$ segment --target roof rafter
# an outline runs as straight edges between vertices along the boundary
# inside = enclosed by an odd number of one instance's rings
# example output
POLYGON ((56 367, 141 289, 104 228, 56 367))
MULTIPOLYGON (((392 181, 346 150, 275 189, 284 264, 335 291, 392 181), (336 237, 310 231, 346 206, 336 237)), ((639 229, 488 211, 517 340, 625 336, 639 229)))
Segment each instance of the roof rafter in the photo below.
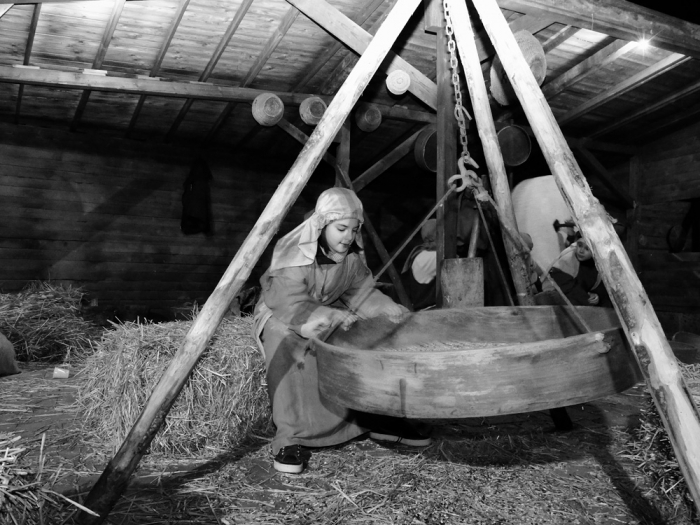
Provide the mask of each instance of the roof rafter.
MULTIPOLYGON (((227 29, 204 70, 200 75, 198 81, 203 83, 207 81, 224 52, 227 46, 252 4, 253 0, 243 0, 227 29)), ((183 105, 166 135, 165 140, 167 141, 171 140, 192 104, 194 100, 188 98, 183 105)))
POLYGON ((672 53, 672 54, 634 75, 569 111, 557 119, 560 126, 569 122, 623 94, 628 92, 691 59, 678 53, 672 53))
POLYGON ((696 81, 683 88, 676 91, 652 104, 648 105, 621 118, 618 118, 613 122, 597 130, 588 136, 592 138, 599 137, 608 133, 611 131, 670 105, 684 97, 692 94, 700 90, 700 81, 696 81))
MULTIPOLYGON (((34 7, 32 18, 28 32, 23 62, 23 65, 29 65, 35 36, 42 4, 38 3, 34 7)), ((19 123, 20 118, 21 106, 24 90, 24 85, 19 85, 16 104, 15 117, 15 122, 19 123)))
MULTIPOLYGON (((342 41, 336 41, 323 52, 313 63, 301 79, 295 85, 292 89, 293 93, 305 87, 308 83, 328 62, 338 51, 344 47, 342 41)), ((368 6, 352 20, 360 26, 368 20, 380 5, 386 3, 387 10, 390 10, 396 0, 389 0, 385 3, 384 0, 373 0, 368 6)))
MULTIPOLYGON (((615 40, 607 45, 591 56, 585 59, 562 74, 558 77, 545 84, 542 88, 542 93, 547 100, 553 98, 572 85, 598 70, 613 62, 636 47, 638 43, 615 40)), ((497 118, 501 121, 510 119, 521 109, 513 109, 505 112, 497 118)))
MULTIPOLYGON (((149 75, 153 77, 157 76, 166 54, 179 25, 191 0, 181 0, 179 4, 175 15, 162 43, 153 66, 149 75)), ((146 95, 141 95, 134 110, 125 136, 129 137, 135 127, 138 118, 143 105, 145 101, 146 95)))
MULTIPOLYGON (((337 9, 323 0, 286 0, 293 5, 330 34, 342 41, 345 45, 351 48, 355 53, 362 54, 372 40, 372 35, 356 24, 337 9)), ((413 66, 394 53, 390 51, 385 61, 380 65, 380 69, 388 73, 400 69, 408 73, 411 79, 409 91, 434 110, 437 104, 437 85, 413 66)))
MULTIPOLYGON (((295 7, 290 7, 284 16, 277 28, 269 38, 266 44, 254 63, 240 83, 240 87, 247 87, 253 81, 270 57, 299 15, 299 11, 295 7)), ((221 126, 236 106, 236 102, 230 102, 225 107, 206 136, 205 142, 209 142, 216 134, 221 126)))
MULTIPOLYGON (((104 60, 108 48, 111 41, 126 0, 115 0, 113 8, 110 17, 103 33, 102 39, 99 46, 94 60, 92 65, 92 69, 100 69, 104 60)), ((90 90, 86 90, 82 94, 75 112, 73 120, 70 126, 71 131, 75 130, 82 117, 84 110, 87 105, 90 95, 90 90)))
MULTIPOLYGON (((25 84, 68 89, 89 89, 93 91, 114 92, 153 96, 159 96, 179 98, 189 98, 205 100, 244 102, 250 103, 259 95, 265 93, 273 93, 280 97, 284 104, 292 106, 299 105, 313 94, 293 93, 219 85, 208 83, 197 83, 174 81, 161 81, 157 78, 96 75, 47 69, 0 66, 0 82, 25 84)), ((398 106, 391 106, 375 103, 384 118, 414 122, 422 122, 431 123, 435 122, 435 113, 411 110, 398 106)), ((320 97, 329 104, 333 97, 320 97)))
POLYGON ((559 0, 497 0, 500 7, 528 14, 541 14, 554 15, 557 21, 607 34, 619 39, 631 41, 650 36, 654 46, 674 52, 700 58, 700 26, 623 0, 608 0, 604 2, 593 0, 568 0, 564 3, 559 0))
POLYGON ((563 28, 549 38, 541 44, 545 53, 548 53, 560 45, 580 31, 580 28, 573 26, 569 25, 565 25, 563 28))

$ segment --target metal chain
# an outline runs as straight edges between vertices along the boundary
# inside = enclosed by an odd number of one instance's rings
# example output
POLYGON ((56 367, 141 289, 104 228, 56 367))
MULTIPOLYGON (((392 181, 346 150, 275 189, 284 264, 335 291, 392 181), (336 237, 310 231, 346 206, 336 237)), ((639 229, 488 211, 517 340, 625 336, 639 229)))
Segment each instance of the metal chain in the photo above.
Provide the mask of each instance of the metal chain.
POLYGON ((454 115, 459 125, 460 141, 462 148, 462 157, 468 162, 474 164, 468 151, 468 146, 466 124, 466 118, 472 119, 468 112, 464 107, 462 103, 462 95, 459 76, 458 61, 456 53, 456 44, 453 35, 453 27, 448 5, 447 0, 443 0, 443 8, 446 25, 445 29, 448 39, 448 50, 450 54, 450 67, 452 71, 451 78, 455 95, 455 100, 454 115))

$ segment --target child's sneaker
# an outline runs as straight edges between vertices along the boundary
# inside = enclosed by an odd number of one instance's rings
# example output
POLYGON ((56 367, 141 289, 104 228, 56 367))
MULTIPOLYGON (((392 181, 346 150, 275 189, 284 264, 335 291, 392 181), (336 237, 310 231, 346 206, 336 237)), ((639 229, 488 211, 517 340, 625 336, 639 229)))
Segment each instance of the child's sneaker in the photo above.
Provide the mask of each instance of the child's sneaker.
POLYGON ((285 473, 298 474, 302 473, 305 467, 309 454, 304 454, 301 445, 290 445, 281 448, 274 458, 273 466, 275 470, 285 473))

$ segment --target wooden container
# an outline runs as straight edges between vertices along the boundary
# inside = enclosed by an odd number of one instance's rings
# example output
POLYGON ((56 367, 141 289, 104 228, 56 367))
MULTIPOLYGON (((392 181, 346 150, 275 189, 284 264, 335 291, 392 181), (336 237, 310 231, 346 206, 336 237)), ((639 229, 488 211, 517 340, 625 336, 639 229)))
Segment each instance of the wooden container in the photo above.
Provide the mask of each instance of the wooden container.
POLYGON ((581 403, 624 391, 641 381, 642 377, 614 310, 600 307, 575 307, 594 332, 582 334, 577 328, 570 307, 552 306, 527 307, 483 307, 430 310, 410 314, 398 325, 382 317, 357 322, 346 332, 337 329, 325 343, 312 338, 312 345, 317 355, 320 393, 329 401, 361 411, 410 418, 457 418, 480 417, 535 411, 581 403))
POLYGON ((380 125, 382 121, 382 116, 378 106, 371 104, 361 104, 355 112, 355 120, 358 128, 365 132, 371 132, 376 130, 380 125))
POLYGON ((435 126, 429 126, 418 135, 414 144, 414 154, 416 162, 421 168, 434 173, 437 171, 437 132, 435 126))
POLYGON ((388 90, 395 95, 404 95, 410 86, 410 77, 407 72, 400 70, 394 70, 387 76, 386 83, 388 90))
POLYGON ((514 125, 509 125, 498 131, 497 136, 505 165, 511 167, 520 165, 526 161, 529 157, 531 152, 531 141, 526 131, 521 127, 514 125))
POLYGON ((274 126, 280 121, 283 116, 284 110, 284 105, 282 101, 277 95, 270 93, 264 93, 257 96, 252 103, 252 113, 254 118, 260 125, 267 126, 274 126))
POLYGON ((314 126, 318 124, 323 116, 327 107, 325 102, 319 97, 313 96, 305 99, 299 107, 300 118, 307 124, 314 126))

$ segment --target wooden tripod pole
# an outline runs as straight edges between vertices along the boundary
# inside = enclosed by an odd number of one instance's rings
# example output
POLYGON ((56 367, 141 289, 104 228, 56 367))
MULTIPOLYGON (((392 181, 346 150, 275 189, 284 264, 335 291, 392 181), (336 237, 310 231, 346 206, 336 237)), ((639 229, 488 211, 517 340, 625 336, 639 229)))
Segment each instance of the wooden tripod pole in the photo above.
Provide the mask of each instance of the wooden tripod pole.
MULTIPOLYGON (((503 230, 503 239, 519 305, 523 306, 534 305, 534 298, 530 290, 530 284, 528 280, 529 272, 521 250, 505 230, 518 231, 510 193, 508 179, 489 104, 488 97, 472 29, 470 23, 465 24, 457 11, 451 18, 456 41, 465 74, 477 126, 483 149, 499 217, 503 230)), ((466 12, 464 0, 448 3, 450 12, 461 7, 466 12)))
POLYGON ((99 514, 98 518, 83 512, 78 518, 81 524, 97 524, 103 522, 125 489, 132 474, 156 433, 161 427, 171 407, 221 321, 226 309, 235 295, 240 290, 291 207, 320 161, 322 156, 380 65, 421 0, 399 0, 336 95, 297 159, 279 186, 194 322, 183 343, 152 393, 141 414, 115 456, 109 463, 83 505, 99 514))
MULTIPOLYGON (((696 506, 700 512, 700 414, 685 384, 677 362, 649 299, 604 209, 592 194, 585 178, 572 153, 495 0, 472 0, 527 117, 559 188, 593 254, 597 267, 610 294, 626 334, 646 381, 674 449, 678 462, 696 506)), ((449 0, 459 17, 458 24, 470 24, 465 0, 449 0)))

